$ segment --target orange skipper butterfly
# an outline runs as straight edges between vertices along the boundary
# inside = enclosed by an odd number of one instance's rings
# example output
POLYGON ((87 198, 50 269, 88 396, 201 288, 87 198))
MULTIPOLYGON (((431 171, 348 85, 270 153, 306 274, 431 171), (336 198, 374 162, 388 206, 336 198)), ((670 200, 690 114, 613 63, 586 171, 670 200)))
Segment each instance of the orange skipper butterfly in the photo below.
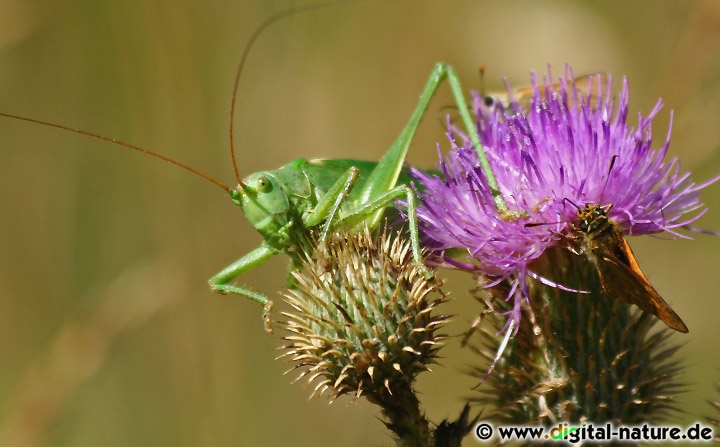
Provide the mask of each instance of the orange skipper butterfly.
POLYGON ((620 299, 658 317, 668 326, 677 331, 685 333, 689 332, 687 326, 652 286, 641 270, 627 242, 624 238, 617 223, 612 221, 607 214, 613 205, 602 206, 593 204, 586 204, 576 213, 579 220, 579 244, 580 254, 584 254, 597 270, 603 291, 612 297, 620 299))

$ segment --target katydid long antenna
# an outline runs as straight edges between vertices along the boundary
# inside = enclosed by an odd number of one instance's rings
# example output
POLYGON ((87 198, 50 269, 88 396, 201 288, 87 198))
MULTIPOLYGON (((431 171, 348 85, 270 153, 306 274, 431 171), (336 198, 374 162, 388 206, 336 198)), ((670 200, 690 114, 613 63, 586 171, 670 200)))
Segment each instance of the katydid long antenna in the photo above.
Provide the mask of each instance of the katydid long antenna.
POLYGON ((71 132, 94 138, 128 148, 146 154, 177 166, 205 179, 218 186, 227 192, 232 193, 233 189, 212 177, 199 171, 189 166, 153 151, 137 146, 112 138, 71 127, 44 121, 38 119, 30 118, 12 114, 0 112, 0 116, 28 122, 71 132))
POLYGON ((231 100, 229 129, 230 149, 233 167, 238 186, 242 191, 246 191, 246 186, 243 182, 239 171, 234 143, 234 119, 239 82, 246 62, 248 58, 249 54, 257 40, 266 28, 282 19, 290 17, 302 12, 306 12, 344 4, 361 2, 363 0, 348 0, 341 1, 317 3, 299 7, 294 7, 283 10, 273 15, 266 19, 253 31, 244 48, 237 68, 233 86, 233 91, 231 100))

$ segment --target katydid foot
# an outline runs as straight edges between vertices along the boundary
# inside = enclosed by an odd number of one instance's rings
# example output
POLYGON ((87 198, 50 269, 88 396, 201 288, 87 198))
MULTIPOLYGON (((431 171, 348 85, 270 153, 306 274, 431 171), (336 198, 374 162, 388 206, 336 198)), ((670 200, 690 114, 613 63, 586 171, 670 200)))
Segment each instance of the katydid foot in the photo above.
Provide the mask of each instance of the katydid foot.
POLYGON ((264 328, 266 332, 271 334, 273 333, 272 324, 272 312, 274 304, 273 301, 268 300, 264 305, 263 312, 262 316, 264 324, 264 328))
POLYGON ((242 296, 263 305, 263 312, 262 316, 265 332, 272 333, 272 318, 271 314, 274 304, 273 302, 263 295, 252 292, 246 289, 226 284, 219 284, 213 281, 214 277, 210 282, 210 287, 212 292, 224 295, 235 294, 242 296))
POLYGON ((431 283, 436 283, 440 281, 436 276, 434 272, 425 265, 421 263, 417 264, 417 270, 425 279, 427 281, 431 283))

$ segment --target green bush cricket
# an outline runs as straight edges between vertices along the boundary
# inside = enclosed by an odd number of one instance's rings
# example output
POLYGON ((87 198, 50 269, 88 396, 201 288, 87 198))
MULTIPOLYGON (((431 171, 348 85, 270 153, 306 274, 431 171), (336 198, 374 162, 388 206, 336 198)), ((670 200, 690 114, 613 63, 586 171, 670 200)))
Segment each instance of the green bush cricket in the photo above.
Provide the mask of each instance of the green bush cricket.
MULTIPOLYGON (((272 303, 267 296, 250 289, 231 284, 238 276, 253 269, 280 253, 288 254, 295 264, 310 231, 320 230, 320 241, 331 231, 339 226, 355 229, 366 223, 372 230, 379 226, 386 208, 392 207, 397 200, 406 200, 414 262, 422 263, 415 209, 415 197, 408 178, 401 173, 410 144, 431 100, 441 83, 447 78, 463 121, 480 153, 485 171, 490 172, 457 77, 451 66, 441 63, 435 65, 408 122, 388 151, 378 162, 350 160, 314 160, 298 159, 278 169, 256 173, 241 179, 232 145, 232 120, 239 80, 245 60, 255 40, 268 25, 299 10, 295 9, 282 12, 268 19, 256 29, 245 49, 236 74, 231 113, 230 135, 234 169, 238 186, 232 188, 188 166, 152 151, 107 137, 52 123, 5 113, 0 115, 78 133, 139 151, 174 164, 206 179, 229 193, 233 202, 242 207, 248 221, 263 235, 263 240, 258 247, 223 269, 209 280, 212 290, 219 293, 239 295, 263 305, 266 329, 270 330, 270 314, 272 303)), ((494 179, 489 173, 490 184, 494 187, 494 179)))

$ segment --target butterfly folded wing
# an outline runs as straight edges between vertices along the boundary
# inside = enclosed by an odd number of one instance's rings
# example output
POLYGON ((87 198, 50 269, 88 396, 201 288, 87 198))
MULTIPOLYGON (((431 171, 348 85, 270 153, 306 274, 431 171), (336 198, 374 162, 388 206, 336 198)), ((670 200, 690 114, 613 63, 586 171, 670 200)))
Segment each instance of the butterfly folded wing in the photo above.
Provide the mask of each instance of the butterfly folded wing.
POLYGON ((620 299, 630 304, 634 304, 642 310, 658 317, 669 327, 680 332, 686 333, 690 331, 682 320, 652 286, 640 269, 626 241, 621 237, 621 241, 616 248, 617 255, 604 250, 600 253, 596 252, 594 257, 597 264, 597 268, 602 286, 605 292, 614 298, 620 299))

